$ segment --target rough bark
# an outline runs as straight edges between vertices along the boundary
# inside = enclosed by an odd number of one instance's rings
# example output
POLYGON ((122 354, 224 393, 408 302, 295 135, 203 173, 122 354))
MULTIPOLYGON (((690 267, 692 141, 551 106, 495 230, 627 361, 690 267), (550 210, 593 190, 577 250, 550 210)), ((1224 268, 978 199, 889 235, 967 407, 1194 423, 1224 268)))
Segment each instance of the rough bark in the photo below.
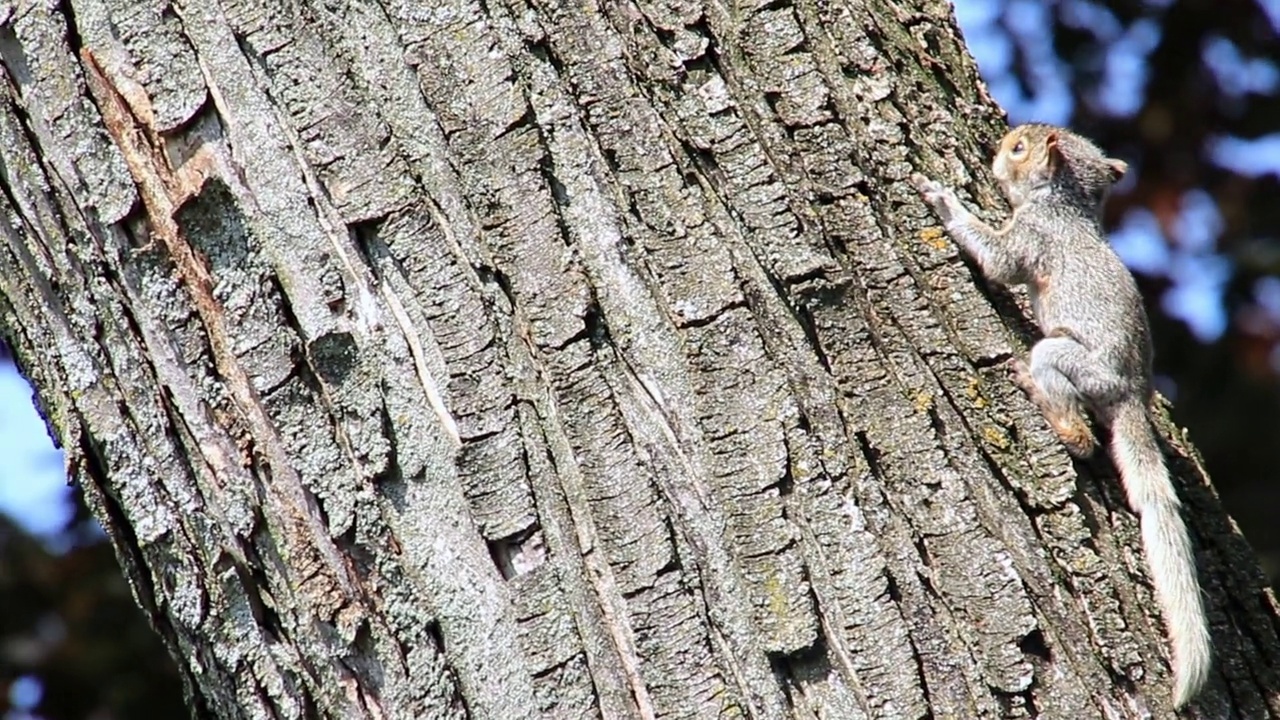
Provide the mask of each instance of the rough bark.
MULTIPOLYGON (((984 162, 1000 121, 959 41, 946 5, 932 0, 810 0, 741 4, 648 0, 580 4, 557 1, 75 0, 0 5, 0 173, 0 328, 35 385, 76 480, 107 529, 136 595, 184 669, 197 715, 224 718, 820 717, 825 718, 1171 718, 1164 633, 1144 573, 1136 524, 1105 460, 1074 466, 1000 366, 1027 338, 1015 298, 984 292, 904 180, 914 168, 964 182, 979 200, 993 202, 984 162)), ((1280 718, 1276 601, 1188 446, 1166 423, 1171 462, 1188 505, 1219 654, 1215 681, 1192 716, 1280 718)))

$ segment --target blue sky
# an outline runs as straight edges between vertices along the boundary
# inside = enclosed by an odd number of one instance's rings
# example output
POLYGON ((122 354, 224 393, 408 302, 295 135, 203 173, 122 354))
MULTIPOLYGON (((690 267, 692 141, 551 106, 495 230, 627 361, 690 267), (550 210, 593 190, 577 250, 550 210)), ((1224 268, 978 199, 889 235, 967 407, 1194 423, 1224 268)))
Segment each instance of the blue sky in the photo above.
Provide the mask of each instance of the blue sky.
MULTIPOLYGON (((1032 120, 1062 124, 1069 121, 1074 108, 1069 67, 1054 55, 1047 6, 1038 0, 962 0, 955 5, 958 21, 994 97, 1005 107, 1014 123, 1032 120), (1035 94, 1025 94, 1011 72, 1015 47, 1020 47, 1028 62, 1035 94), (995 23, 1003 12, 1012 35, 995 23)), ((1179 319, 1202 341, 1217 340, 1228 324, 1222 293, 1233 269, 1228 259, 1217 253, 1215 240, 1223 225, 1216 207, 1205 192, 1193 189, 1184 196, 1178 221, 1166 232, 1146 210, 1131 211, 1111 237, 1119 255, 1136 271, 1168 278, 1172 285, 1161 301, 1166 312, 1179 319)), ((37 534, 47 536, 61 529, 72 514, 61 461, 32 405, 30 389, 9 363, 0 364, 0 509, 37 534)), ((1146 58, 1160 40, 1160 25, 1148 19, 1123 27, 1104 6, 1091 0, 1062 0, 1058 5, 1070 23, 1088 29, 1109 44, 1102 87, 1087 100, 1116 115, 1131 115, 1141 107, 1147 79, 1146 58)), ((1246 57, 1226 38, 1216 38, 1198 50, 1227 93, 1273 92, 1280 84, 1280 71, 1270 59, 1246 57)), ((1221 166, 1248 176, 1280 175, 1280 132, 1251 140, 1222 136, 1214 138, 1206 151, 1221 166)), ((1259 306, 1280 320, 1280 279, 1260 280, 1253 292, 1259 306)), ((1280 0, 1262 0, 1263 9, 1280 25, 1280 0)), ((1158 8, 1172 0, 1151 0, 1150 5, 1158 8)))
POLYGON ((10 362, 2 362, 0 366, 0 510, 13 517, 31 532, 43 536, 51 536, 63 529, 71 516, 73 509, 65 481, 61 452, 55 449, 34 406, 30 387, 10 362))

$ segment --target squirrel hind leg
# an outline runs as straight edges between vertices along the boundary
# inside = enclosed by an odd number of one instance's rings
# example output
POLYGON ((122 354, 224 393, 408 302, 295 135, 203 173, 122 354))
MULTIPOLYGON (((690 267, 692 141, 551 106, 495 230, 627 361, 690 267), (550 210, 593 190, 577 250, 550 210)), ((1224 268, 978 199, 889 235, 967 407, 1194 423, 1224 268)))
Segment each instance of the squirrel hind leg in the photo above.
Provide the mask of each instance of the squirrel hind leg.
POLYGON ((1083 459, 1092 456, 1097 446, 1096 440, 1079 401, 1074 396, 1062 394, 1054 395, 1047 392, 1035 378, 1030 367, 1023 360, 1015 358, 1011 363, 1013 381, 1038 408, 1052 429, 1072 456, 1083 459))

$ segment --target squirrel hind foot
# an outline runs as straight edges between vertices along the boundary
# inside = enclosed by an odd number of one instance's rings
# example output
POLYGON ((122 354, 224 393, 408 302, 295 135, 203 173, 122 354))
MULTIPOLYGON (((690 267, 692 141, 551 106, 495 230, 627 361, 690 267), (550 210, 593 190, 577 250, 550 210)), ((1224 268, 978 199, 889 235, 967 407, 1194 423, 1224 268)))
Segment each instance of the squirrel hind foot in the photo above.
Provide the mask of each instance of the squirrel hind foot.
POLYGON ((1020 389, 1034 400, 1041 394, 1035 382, 1028 364, 1020 358, 1014 356, 1005 363, 1013 384, 1020 389))
POLYGON ((1087 422, 1078 410, 1055 411, 1048 416, 1049 423, 1070 454, 1074 457, 1084 459, 1091 457, 1096 450, 1097 442, 1087 422))

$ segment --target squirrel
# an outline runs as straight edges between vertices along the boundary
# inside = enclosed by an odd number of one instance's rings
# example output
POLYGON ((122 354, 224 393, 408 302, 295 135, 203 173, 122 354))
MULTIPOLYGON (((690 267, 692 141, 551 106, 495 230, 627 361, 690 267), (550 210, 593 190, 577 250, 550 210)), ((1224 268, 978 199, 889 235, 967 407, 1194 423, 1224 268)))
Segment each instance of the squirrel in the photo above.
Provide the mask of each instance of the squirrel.
POLYGON ((1014 381, 1041 411, 1070 453, 1078 457, 1091 456, 1096 444, 1083 412, 1088 410, 1111 429, 1110 454, 1119 471, 1131 509, 1139 515, 1145 555, 1172 649, 1173 706, 1180 709, 1192 700, 1206 682, 1212 665, 1212 648, 1191 543, 1149 414, 1152 391, 1152 345, 1148 319, 1133 277, 1103 237, 1100 212, 1112 185, 1128 170, 1125 162, 1107 156, 1089 140, 1062 128, 1041 124, 1024 124, 1004 135, 991 167, 1014 212, 1002 229, 994 229, 968 211, 951 190, 916 173, 910 180, 944 224, 945 229, 990 280, 1004 285, 1027 284, 1035 320, 1045 336, 1031 349, 1030 362, 1011 360, 1014 381))

